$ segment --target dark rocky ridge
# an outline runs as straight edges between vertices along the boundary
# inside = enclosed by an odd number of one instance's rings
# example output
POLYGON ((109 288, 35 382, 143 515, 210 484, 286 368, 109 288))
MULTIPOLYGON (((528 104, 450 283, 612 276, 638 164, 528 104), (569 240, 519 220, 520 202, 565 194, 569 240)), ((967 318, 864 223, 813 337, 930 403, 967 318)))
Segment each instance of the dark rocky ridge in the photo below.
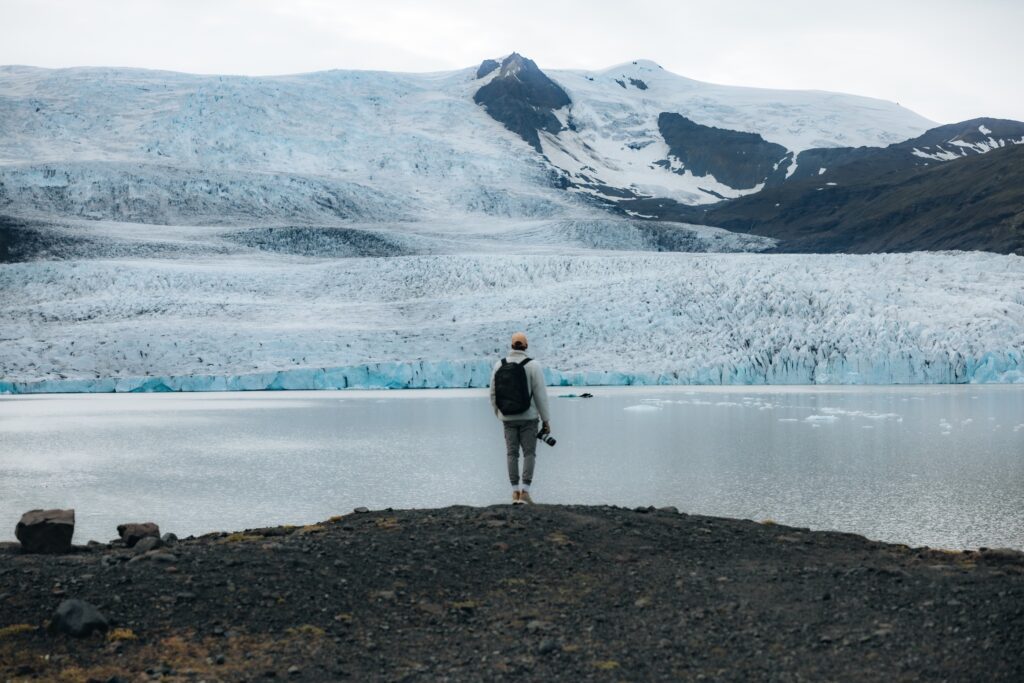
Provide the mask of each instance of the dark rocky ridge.
POLYGON ((818 178, 830 182, 848 182, 852 180, 862 180, 888 173, 949 162, 914 155, 915 150, 930 154, 953 152, 963 159, 980 154, 976 149, 953 143, 962 142, 971 144, 988 143, 990 138, 1005 145, 1011 146, 1024 140, 1024 122, 986 118, 980 118, 933 128, 915 138, 881 148, 873 147, 814 148, 802 151, 797 158, 797 168, 787 182, 818 178), (991 134, 982 134, 979 129, 982 125, 990 130, 991 134))
POLYGON ((629 210, 661 219, 707 225, 780 239, 776 252, 860 253, 949 249, 981 250, 1024 255, 1024 145, 1015 142, 1024 138, 1024 123, 994 119, 977 119, 932 129, 921 136, 883 148, 826 148, 805 150, 798 155, 796 172, 783 182, 774 174, 761 192, 707 206, 685 206, 665 197, 626 199, 616 204, 619 211, 629 210), (976 144, 991 137, 1005 145, 984 153, 949 143, 956 140, 976 144), (965 154, 947 162, 914 155, 915 149, 930 153, 960 148, 965 154), (985 126, 992 134, 982 134, 977 127, 985 126))
MULTIPOLYGON (((564 129, 553 111, 570 104, 571 100, 562 88, 544 74, 533 61, 514 53, 502 61, 499 74, 474 94, 474 102, 484 107, 490 116, 521 137, 537 151, 542 152, 538 132, 542 130, 554 134, 564 129)), ((481 72, 490 73, 486 68, 491 60, 486 60, 478 70, 478 77, 481 72)))
POLYGON ((837 169, 836 173, 795 181, 710 207, 700 219, 690 216, 694 222, 780 239, 779 251, 860 253, 948 249, 981 250, 1024 255, 1024 145, 1014 145, 950 162, 939 162, 886 173, 862 161, 847 170, 837 169))
POLYGON ((1018 681, 1024 677, 1024 555, 1013 551, 947 552, 878 543, 854 535, 683 514, 671 510, 541 505, 374 512, 348 515, 303 528, 281 527, 209 535, 143 554, 117 545, 83 548, 71 555, 44 557, 0 552, 0 678, 63 680, 153 679, 238 681, 274 677, 296 680, 695 680, 897 680, 1018 681), (74 597, 96 606, 109 623, 109 633, 80 639, 46 633, 45 624, 59 604, 74 597))
POLYGON ((660 113, 658 120, 659 131, 670 149, 670 153, 684 164, 686 170, 697 176, 712 175, 719 181, 737 189, 750 189, 774 176, 780 183, 789 164, 787 149, 781 145, 765 141, 759 134, 735 131, 698 124, 677 113, 660 113))

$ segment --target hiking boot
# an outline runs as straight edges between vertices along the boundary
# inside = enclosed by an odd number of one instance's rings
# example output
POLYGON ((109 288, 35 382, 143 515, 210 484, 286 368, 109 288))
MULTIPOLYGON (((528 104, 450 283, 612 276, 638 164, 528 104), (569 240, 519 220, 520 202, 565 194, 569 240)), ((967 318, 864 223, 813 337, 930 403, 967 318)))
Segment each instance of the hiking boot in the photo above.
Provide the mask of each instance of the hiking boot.
POLYGON ((523 503, 521 491, 515 490, 512 494, 512 504, 515 505, 523 503))
POLYGON ((521 491, 519 495, 519 503, 524 504, 533 504, 533 501, 528 491, 521 491))

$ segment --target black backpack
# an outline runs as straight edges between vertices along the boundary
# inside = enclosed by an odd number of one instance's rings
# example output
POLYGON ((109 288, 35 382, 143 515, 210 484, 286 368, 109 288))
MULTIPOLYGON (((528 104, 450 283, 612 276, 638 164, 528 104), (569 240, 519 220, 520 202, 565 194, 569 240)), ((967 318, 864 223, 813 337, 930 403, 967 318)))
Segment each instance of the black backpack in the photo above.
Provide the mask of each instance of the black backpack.
POLYGON ((496 370, 494 378, 494 387, 497 407, 503 415, 517 415, 525 412, 530 408, 532 397, 524 365, 530 362, 531 358, 527 358, 521 363, 509 362, 503 357, 500 367, 496 370))

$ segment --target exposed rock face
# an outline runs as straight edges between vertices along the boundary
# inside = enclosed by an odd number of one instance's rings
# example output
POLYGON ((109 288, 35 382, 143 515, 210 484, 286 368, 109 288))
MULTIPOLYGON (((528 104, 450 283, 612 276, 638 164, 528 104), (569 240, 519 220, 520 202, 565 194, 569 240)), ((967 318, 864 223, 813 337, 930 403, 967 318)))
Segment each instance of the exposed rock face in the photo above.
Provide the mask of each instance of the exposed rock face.
MULTIPOLYGON (((544 74, 533 61, 514 53, 502 62, 499 74, 478 90, 473 101, 484 106, 490 116, 521 137, 538 151, 542 152, 538 132, 542 130, 555 134, 564 129, 553 111, 572 103, 563 89, 544 74)), ((482 70, 487 62, 481 65, 482 70)))
POLYGON ((498 61, 491 59, 484 59, 480 65, 476 73, 476 78, 479 79, 485 77, 496 69, 500 67, 500 63, 498 61))
POLYGON ((697 176, 713 175, 718 181, 739 189, 750 189, 776 175, 784 177, 788 150, 781 145, 764 140, 759 134, 734 131, 697 124, 679 114, 666 112, 659 115, 658 122, 659 130, 669 147, 672 155, 684 164, 684 169, 697 176))
POLYGON ((802 151, 797 158, 797 169, 787 181, 791 182, 809 178, 838 183, 867 180, 888 173, 953 161, 1024 143, 1024 122, 987 118, 980 118, 933 128, 915 138, 883 147, 867 147, 815 148, 802 151))
POLYGON ((146 537, 156 537, 159 541, 160 533, 159 528, 157 524, 150 522, 145 523, 131 523, 118 525, 117 530, 121 538, 125 543, 127 547, 133 547, 142 539, 146 537))
POLYGON ((44 510, 37 509, 25 513, 16 526, 16 536, 21 543, 23 552, 30 553, 48 553, 53 554, 70 552, 75 523, 75 513, 74 509, 62 510, 58 509, 44 510))
POLYGON ((860 253, 927 250, 974 249, 1024 255, 1024 145, 1009 146, 953 162, 933 162, 886 173, 879 166, 873 174, 864 161, 811 178, 788 182, 752 195, 711 206, 697 222, 779 239, 779 251, 860 253))
POLYGON ((90 603, 76 599, 68 599, 60 603, 51 621, 51 629, 56 632, 78 637, 86 637, 97 631, 103 632, 107 630, 108 623, 105 617, 90 603))

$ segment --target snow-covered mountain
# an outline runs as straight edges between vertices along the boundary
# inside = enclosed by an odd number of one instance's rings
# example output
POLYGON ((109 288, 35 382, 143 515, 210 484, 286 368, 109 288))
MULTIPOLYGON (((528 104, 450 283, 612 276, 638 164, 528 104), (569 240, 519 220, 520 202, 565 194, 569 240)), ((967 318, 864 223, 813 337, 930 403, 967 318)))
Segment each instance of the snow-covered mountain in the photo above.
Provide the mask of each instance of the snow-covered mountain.
MULTIPOLYGON (((699 84, 641 61, 601 72, 541 71, 515 54, 474 68, 434 75, 337 71, 269 78, 203 76, 124 69, 42 69, 0 66, 0 392, 433 386, 480 386, 511 329, 527 329, 554 383, 823 383, 1024 381, 1024 258, 992 254, 818 255, 678 252, 762 252, 782 248, 789 235, 749 234, 749 202, 784 191, 794 194, 753 210, 813 212, 810 164, 832 154, 826 173, 860 183, 858 166, 885 157, 905 172, 926 169, 929 178, 905 178, 907 185, 966 185, 1014 160, 1014 121, 997 130, 988 119, 967 130, 931 135, 932 123, 893 104, 832 93, 766 91, 699 84), (973 156, 945 162, 955 148, 973 156), (713 227, 718 215, 733 231, 713 227)), ((870 200, 878 188, 861 184, 853 195, 870 200)), ((1014 205, 1016 186, 1002 195, 998 206, 1014 205)))
POLYGON ((473 99, 482 88, 535 73, 548 80, 530 61, 512 54, 503 65, 480 79, 474 69, 435 74, 334 71, 272 78, 205 76, 126 69, 70 69, 0 68, 0 211, 22 215, 59 215, 161 223, 360 220, 391 221, 478 215, 529 218, 575 217, 588 206, 558 185, 609 198, 622 192, 671 197, 688 204, 710 202, 756 190, 734 179, 731 185, 714 177, 715 168, 684 169, 659 130, 659 116, 669 111, 701 125, 760 135, 787 157, 810 147, 885 144, 922 134, 932 123, 896 105, 860 97, 821 92, 788 92, 717 86, 684 79, 643 60, 602 72, 550 71, 555 91, 572 98, 546 101, 561 132, 541 134, 539 154, 493 119, 473 99))

